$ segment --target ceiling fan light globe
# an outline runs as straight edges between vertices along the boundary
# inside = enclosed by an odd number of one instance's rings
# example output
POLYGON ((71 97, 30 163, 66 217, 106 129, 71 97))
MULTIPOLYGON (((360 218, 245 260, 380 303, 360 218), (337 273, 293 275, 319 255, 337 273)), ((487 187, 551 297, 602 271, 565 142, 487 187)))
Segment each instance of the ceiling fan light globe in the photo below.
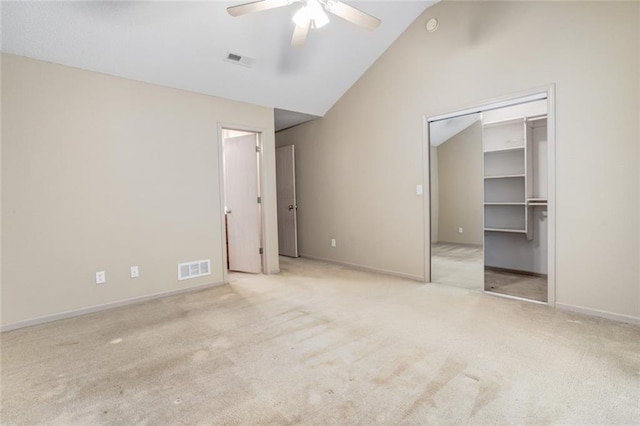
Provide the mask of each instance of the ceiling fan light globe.
POLYGON ((325 20, 329 20, 321 4, 316 0, 307 0, 306 4, 306 8, 311 19, 315 21, 324 22, 323 26, 326 24, 325 20))
POLYGON ((292 19, 294 23, 298 26, 302 26, 309 25, 309 23, 311 19, 308 9, 306 7, 302 7, 295 13, 292 19))
POLYGON ((329 18, 326 13, 325 14, 322 10, 321 13, 317 15, 313 16, 314 28, 319 28, 323 27, 329 23, 330 22, 329 18))

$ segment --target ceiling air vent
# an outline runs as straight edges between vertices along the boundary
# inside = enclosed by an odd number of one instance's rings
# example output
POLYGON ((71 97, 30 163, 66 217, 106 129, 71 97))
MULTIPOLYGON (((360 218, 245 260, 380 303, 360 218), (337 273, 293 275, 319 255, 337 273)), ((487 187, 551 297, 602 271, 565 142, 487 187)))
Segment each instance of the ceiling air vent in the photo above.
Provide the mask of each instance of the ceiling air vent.
POLYGON ((178 264, 178 280, 182 280, 194 278, 212 274, 210 273, 210 260, 202 260, 178 264))
POLYGON ((225 58, 225 61, 230 62, 236 64, 242 65, 247 67, 251 67, 255 61, 255 59, 250 57, 231 52, 227 52, 227 54, 225 58))

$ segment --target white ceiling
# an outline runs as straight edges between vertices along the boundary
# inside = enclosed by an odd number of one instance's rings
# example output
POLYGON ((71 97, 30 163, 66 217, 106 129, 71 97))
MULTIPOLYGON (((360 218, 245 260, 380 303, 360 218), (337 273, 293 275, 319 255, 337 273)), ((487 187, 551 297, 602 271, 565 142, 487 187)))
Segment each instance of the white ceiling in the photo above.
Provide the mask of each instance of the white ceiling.
MULTIPOLYGON (((115 1, 85 2, 1 1, 2 51, 127 78, 306 114, 298 119, 323 115, 427 6, 435 1, 351 1, 347 2, 381 19, 383 24, 374 32, 363 30, 332 15, 330 24, 309 34, 306 45, 300 49, 291 48, 289 44, 294 25, 291 19, 299 4, 234 18, 226 13, 226 7, 247 1, 230 1, 135 2, 115 1), (224 61, 228 51, 255 58, 255 64, 250 68, 224 61)), ((285 111, 290 124, 293 115, 285 111)))

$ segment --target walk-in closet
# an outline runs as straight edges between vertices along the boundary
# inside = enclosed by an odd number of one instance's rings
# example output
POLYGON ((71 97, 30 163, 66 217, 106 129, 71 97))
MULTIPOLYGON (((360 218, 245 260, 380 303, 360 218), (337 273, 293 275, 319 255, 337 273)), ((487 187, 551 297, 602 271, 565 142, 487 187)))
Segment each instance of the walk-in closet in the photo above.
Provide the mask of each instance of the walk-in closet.
POLYGON ((489 291, 543 302, 547 302, 547 174, 547 117, 545 100, 529 105, 520 105, 483 113, 482 121, 483 135, 484 209, 484 289, 489 291))
POLYGON ((499 295, 546 303, 549 297, 548 279, 549 267, 549 151, 548 100, 544 98, 497 107, 493 106, 440 119, 429 121, 430 207, 430 235, 431 239, 430 274, 431 281, 499 295))

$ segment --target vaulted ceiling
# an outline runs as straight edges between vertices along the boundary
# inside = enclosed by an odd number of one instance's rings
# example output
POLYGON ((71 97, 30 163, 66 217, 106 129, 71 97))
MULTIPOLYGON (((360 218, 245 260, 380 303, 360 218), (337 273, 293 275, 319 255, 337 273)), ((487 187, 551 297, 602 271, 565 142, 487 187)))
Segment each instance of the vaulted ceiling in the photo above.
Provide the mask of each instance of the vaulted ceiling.
POLYGON ((285 126, 316 116, 322 116, 374 62, 432 1, 352 1, 348 3, 382 20, 382 25, 371 33, 334 16, 326 27, 312 31, 303 48, 292 48, 289 44, 294 26, 291 18, 301 4, 297 3, 284 7, 235 18, 226 13, 226 7, 245 2, 240 1, 180 1, 176 2, 80 1, 2 1, 1 6, 1 49, 5 52, 141 81, 272 107, 279 110, 285 126), (229 52, 254 59, 253 65, 248 67, 224 61, 229 52))

